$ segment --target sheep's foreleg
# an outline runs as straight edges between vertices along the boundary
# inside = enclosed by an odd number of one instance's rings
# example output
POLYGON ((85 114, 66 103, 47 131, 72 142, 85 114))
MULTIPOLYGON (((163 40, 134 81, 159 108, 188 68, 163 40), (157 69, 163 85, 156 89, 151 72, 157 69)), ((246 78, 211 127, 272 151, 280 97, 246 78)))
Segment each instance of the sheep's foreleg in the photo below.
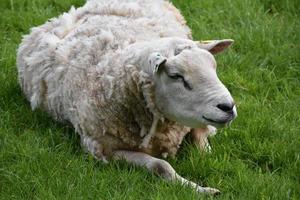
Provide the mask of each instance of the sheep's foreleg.
POLYGON ((207 187, 202 187, 193 182, 186 179, 177 174, 175 170, 173 168, 167 161, 153 157, 147 154, 141 152, 125 151, 115 151, 113 157, 115 160, 119 160, 123 159, 130 163, 132 163, 138 166, 146 167, 149 171, 153 172, 158 175, 169 181, 173 181, 171 182, 177 181, 184 185, 191 187, 196 190, 196 191, 201 193, 216 194, 220 193, 220 191, 216 189, 207 187))
POLYGON ((191 132, 191 134, 193 141, 197 147, 198 147, 200 151, 211 152, 211 148, 212 149, 209 143, 208 138, 210 136, 216 134, 216 128, 215 128, 211 126, 206 126, 208 127, 200 128, 194 128, 191 132))

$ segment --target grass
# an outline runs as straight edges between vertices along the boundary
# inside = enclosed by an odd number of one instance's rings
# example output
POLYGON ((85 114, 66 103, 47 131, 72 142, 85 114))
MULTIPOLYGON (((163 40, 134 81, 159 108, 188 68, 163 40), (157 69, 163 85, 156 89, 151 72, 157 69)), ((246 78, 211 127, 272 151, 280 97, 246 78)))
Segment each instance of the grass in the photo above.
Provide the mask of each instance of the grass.
MULTIPOLYGON (((215 199, 300 199, 300 17, 300 5, 298 0, 246 0, 242 1, 224 0, 173 0, 174 4, 181 10, 193 32, 194 39, 233 38, 236 42, 229 51, 217 56, 219 76, 228 87, 237 101, 239 116, 230 128, 220 130, 218 135, 211 139, 214 150, 211 154, 199 154, 196 148, 185 141, 176 159, 168 160, 181 175, 201 184, 219 188, 223 194, 215 199)), ((211 197, 195 194, 191 189, 182 187, 178 184, 170 184, 140 168, 130 166, 122 162, 113 162, 106 165, 96 161, 82 151, 73 129, 54 121, 41 111, 32 112, 18 85, 15 60, 17 47, 21 40, 21 36, 29 32, 30 27, 40 25, 48 19, 68 10, 71 5, 79 6, 83 4, 83 0, 0 0, 0 150, 0 199, 181 199, 210 199, 211 197)))

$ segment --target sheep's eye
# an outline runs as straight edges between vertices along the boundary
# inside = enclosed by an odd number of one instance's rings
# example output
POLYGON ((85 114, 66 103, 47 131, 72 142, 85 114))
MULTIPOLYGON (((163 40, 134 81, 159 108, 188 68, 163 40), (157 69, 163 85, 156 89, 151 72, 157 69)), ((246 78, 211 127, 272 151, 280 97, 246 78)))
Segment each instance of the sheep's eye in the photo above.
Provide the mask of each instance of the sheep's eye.
POLYGON ((172 79, 176 79, 174 80, 180 79, 184 79, 183 76, 182 76, 178 74, 173 74, 171 75, 167 75, 172 79))
POLYGON ((185 88, 189 90, 192 90, 192 88, 189 83, 185 80, 183 76, 178 74, 171 74, 173 75, 168 75, 170 78, 176 80, 181 79, 185 88))

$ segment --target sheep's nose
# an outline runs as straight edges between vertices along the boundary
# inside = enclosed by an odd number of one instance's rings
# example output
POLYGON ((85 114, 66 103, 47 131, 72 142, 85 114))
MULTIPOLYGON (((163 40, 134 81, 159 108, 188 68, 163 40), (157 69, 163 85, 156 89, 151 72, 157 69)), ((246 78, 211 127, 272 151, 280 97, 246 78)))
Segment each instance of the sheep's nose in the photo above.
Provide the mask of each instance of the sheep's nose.
POLYGON ((218 108, 223 111, 230 114, 233 114, 233 108, 235 104, 233 103, 225 103, 221 104, 218 104, 217 107, 218 108))

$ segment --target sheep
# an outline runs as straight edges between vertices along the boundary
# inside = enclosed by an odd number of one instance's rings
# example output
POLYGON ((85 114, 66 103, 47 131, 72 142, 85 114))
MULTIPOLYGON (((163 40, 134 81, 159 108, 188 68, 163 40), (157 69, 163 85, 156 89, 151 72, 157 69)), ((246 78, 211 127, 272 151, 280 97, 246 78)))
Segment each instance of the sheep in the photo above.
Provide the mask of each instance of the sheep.
POLYGON ((220 192, 216 188, 202 187, 179 176, 168 162, 157 157, 174 157, 183 139, 188 133, 192 134, 196 144, 201 148, 208 148, 207 136, 217 128, 227 126, 237 115, 235 103, 229 92, 216 75, 216 63, 213 54, 221 52, 231 45, 233 41, 229 39, 198 42, 192 40, 191 31, 180 13, 170 2, 162 0, 109 0, 90 0, 82 7, 76 9, 72 7, 70 11, 39 26, 32 29, 29 35, 24 36, 17 53, 17 63, 19 82, 23 92, 31 104, 32 109, 41 108, 58 121, 71 123, 80 137, 82 145, 97 159, 107 162, 112 159, 116 160, 123 159, 136 165, 142 166, 170 181, 178 181, 193 188, 198 192, 214 194, 220 192))

